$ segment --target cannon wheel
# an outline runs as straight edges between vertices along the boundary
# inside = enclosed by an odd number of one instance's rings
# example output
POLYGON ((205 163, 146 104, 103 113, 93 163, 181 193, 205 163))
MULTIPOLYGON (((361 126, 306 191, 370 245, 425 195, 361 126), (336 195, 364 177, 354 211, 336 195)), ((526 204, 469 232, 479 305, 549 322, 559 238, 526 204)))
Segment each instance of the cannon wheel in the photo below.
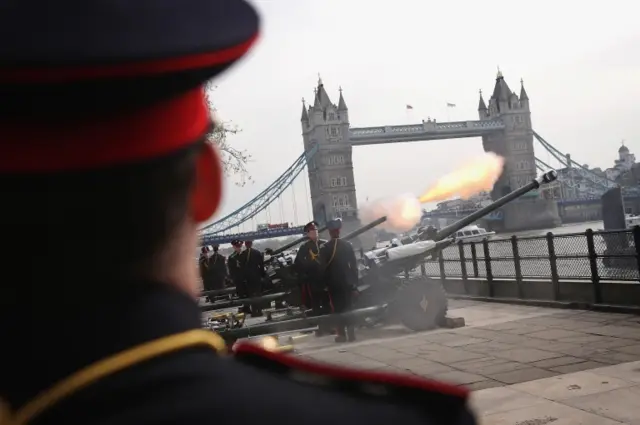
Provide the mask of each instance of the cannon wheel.
POLYGON ((438 279, 419 278, 410 280, 404 282, 404 286, 399 291, 395 303, 396 313, 404 326, 414 331, 423 331, 435 328, 443 324, 447 313, 448 305, 448 300, 442 284, 438 279))

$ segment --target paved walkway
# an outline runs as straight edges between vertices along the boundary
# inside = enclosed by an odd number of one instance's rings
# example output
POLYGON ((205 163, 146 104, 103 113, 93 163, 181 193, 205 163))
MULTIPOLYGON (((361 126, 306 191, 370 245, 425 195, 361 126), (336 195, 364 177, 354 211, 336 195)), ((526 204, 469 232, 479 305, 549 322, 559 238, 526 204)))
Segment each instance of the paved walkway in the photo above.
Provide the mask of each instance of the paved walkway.
POLYGON ((368 369, 400 371, 457 383, 473 390, 476 410, 484 419, 483 424, 528 425, 600 424, 605 425, 617 423, 640 424, 640 316, 461 301, 451 301, 450 316, 465 317, 468 326, 457 329, 444 329, 421 333, 410 333, 400 326, 359 331, 357 343, 336 345, 330 337, 301 339, 293 342, 300 355, 324 361, 368 369))

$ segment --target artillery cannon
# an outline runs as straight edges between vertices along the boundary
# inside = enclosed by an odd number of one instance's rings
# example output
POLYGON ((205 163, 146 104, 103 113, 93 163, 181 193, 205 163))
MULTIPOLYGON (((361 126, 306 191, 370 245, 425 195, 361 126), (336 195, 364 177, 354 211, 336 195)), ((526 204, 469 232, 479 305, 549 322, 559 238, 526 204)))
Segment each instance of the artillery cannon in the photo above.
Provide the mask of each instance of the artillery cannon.
MULTIPOLYGON (((434 255, 454 242, 450 237, 463 228, 525 194, 557 179, 557 173, 550 170, 526 185, 506 195, 487 206, 456 222, 439 230, 430 229, 420 231, 415 235, 403 239, 403 243, 397 246, 373 250, 365 253, 359 268, 359 279, 354 307, 347 315, 358 324, 369 326, 382 322, 398 320, 408 328, 416 331, 427 330, 442 324, 446 316, 448 305, 442 282, 425 276, 407 277, 402 274, 419 266, 427 256, 434 255)), ((304 311, 301 317, 267 323, 236 329, 226 330, 220 333, 228 342, 241 338, 309 328, 321 324, 333 323, 336 319, 335 315, 308 317, 304 311)), ((285 267, 287 275, 282 271, 278 274, 292 286, 296 284, 292 267, 285 267)), ((367 229, 373 227, 371 222, 367 229)), ((376 225, 384 221, 380 219, 376 225)))

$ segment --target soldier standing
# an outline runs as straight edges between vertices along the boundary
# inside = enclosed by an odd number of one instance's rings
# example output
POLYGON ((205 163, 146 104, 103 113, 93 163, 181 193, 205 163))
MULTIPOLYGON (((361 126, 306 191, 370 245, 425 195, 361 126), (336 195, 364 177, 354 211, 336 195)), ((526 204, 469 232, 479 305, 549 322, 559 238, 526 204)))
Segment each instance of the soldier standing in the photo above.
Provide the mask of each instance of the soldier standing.
MULTIPOLYGON (((327 224, 331 240, 320 249, 320 260, 324 270, 324 278, 327 284, 334 313, 346 313, 352 309, 352 298, 358 279, 358 269, 357 260, 352 245, 348 242, 340 239, 340 230, 343 222, 339 219, 334 219, 327 224)), ((338 320, 336 342, 355 341, 354 327, 350 320, 338 320)))
POLYGON ((209 258, 209 271, 212 289, 217 290, 225 288, 225 283, 227 276, 226 257, 219 253, 219 246, 214 244, 213 249, 213 254, 209 258))
POLYGON ((199 258, 199 269, 201 280, 202 280, 203 290, 208 290, 207 285, 207 280, 209 269, 209 263, 208 250, 207 246, 202 246, 199 258))
MULTIPOLYGON (((234 251, 228 258, 228 265, 229 275, 235 287, 238 298, 243 299, 248 298, 249 294, 246 282, 243 265, 241 260, 242 256, 242 241, 238 240, 232 240, 231 243, 234 251)), ((250 309, 248 305, 244 305, 239 308, 239 312, 247 314, 250 313, 250 309)))
MULTIPOLYGON (((306 242, 299 247, 294 263, 295 268, 299 276, 299 280, 302 302, 305 307, 312 309, 312 314, 317 316, 330 313, 330 306, 329 297, 326 285, 322 275, 322 269, 319 256, 320 252, 320 247, 327 241, 319 239, 318 226, 317 222, 313 221, 304 225, 304 230, 308 238, 306 242)), ((320 326, 315 335, 321 336, 327 332, 324 326, 320 326)))
MULTIPOLYGON (((262 293, 262 282, 266 275, 264 260, 262 253, 256 249, 252 247, 252 241, 245 241, 245 245, 246 249, 240 254, 240 262, 244 273, 248 296, 251 297, 259 297, 262 293)), ((260 304, 251 304, 251 314, 254 318, 262 315, 262 309, 260 304)))

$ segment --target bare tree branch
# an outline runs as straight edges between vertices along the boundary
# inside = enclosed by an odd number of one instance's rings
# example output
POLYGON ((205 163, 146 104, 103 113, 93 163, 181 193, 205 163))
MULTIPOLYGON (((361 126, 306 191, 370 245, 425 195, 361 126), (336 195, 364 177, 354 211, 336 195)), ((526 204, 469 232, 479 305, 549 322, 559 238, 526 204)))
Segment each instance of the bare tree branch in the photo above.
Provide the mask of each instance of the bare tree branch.
POLYGON ((215 116, 216 114, 216 108, 211 94, 218 87, 209 83, 206 88, 206 99, 213 117, 214 127, 207 137, 207 142, 216 145, 220 153, 225 175, 230 177, 234 177, 234 183, 238 186, 244 186, 248 183, 253 183, 253 180, 248 171, 247 165, 252 157, 244 150, 240 150, 232 146, 229 141, 228 137, 242 131, 239 127, 231 122, 218 121, 215 116))

